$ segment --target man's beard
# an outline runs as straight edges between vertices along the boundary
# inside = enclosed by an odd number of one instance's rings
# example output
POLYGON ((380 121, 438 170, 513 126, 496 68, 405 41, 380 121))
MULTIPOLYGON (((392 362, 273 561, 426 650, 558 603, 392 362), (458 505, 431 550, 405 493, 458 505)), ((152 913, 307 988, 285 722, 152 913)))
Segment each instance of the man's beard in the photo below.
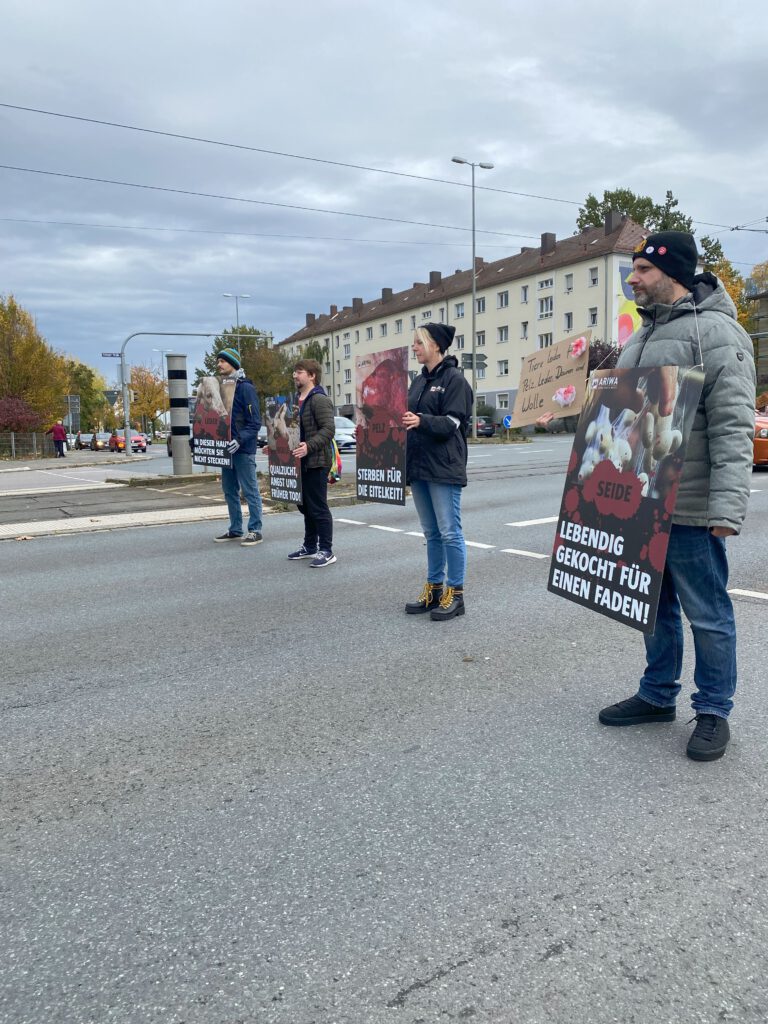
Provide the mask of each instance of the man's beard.
POLYGON ((637 306, 645 307, 656 304, 671 305, 674 301, 675 285, 672 279, 666 278, 644 288, 637 289, 634 293, 637 306))

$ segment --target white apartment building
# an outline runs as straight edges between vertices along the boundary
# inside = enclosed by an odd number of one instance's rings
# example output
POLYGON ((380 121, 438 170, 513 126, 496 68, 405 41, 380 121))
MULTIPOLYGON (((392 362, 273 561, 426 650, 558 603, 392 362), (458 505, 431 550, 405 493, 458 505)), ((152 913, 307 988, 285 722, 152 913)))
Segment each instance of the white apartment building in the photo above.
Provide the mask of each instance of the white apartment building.
MULTIPOLYGON (((476 368, 477 403, 493 406, 500 417, 514 405, 522 359, 533 350, 544 348, 570 335, 591 329, 593 338, 616 344, 638 321, 630 287, 624 282, 631 269, 633 251, 647 232, 630 219, 611 212, 602 227, 588 229, 559 241, 553 233, 543 233, 539 247, 525 247, 518 253, 493 262, 476 259, 476 354, 486 354, 486 366, 476 368)), ((427 282, 417 282, 399 293, 385 286, 376 300, 353 298, 350 306, 331 306, 327 314, 307 313, 305 326, 278 344, 292 358, 299 358, 307 344, 317 340, 326 350, 323 382, 339 414, 353 415, 355 397, 355 356, 411 344, 414 328, 431 321, 455 325, 456 334, 451 351, 461 361, 462 352, 471 352, 472 270, 459 270, 444 278, 440 271, 431 271, 427 282)), ((412 352, 408 364, 419 370, 412 352)))

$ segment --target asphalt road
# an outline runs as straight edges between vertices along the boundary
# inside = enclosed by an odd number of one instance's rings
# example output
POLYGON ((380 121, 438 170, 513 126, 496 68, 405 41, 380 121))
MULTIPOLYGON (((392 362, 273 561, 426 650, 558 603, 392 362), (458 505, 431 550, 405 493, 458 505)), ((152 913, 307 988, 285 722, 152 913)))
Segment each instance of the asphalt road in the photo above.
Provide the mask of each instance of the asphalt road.
MULTIPOLYGON (((567 441, 542 439, 537 454, 475 452, 463 512, 469 547, 466 617, 439 625, 401 612, 424 578, 425 553, 414 509, 366 505, 335 510, 337 564, 321 571, 284 559, 302 537, 296 513, 268 516, 261 546, 214 545, 211 523, 0 542, 3 749, 0 1019, 4 1024, 99 1022, 183 1024, 429 1024, 448 1020, 526 1024, 762 1024, 768 1019, 766 818, 765 599, 736 596, 741 678, 729 751, 721 763, 697 764, 684 757, 689 715, 683 703, 676 723, 645 729, 606 730, 595 721, 599 707, 634 691, 641 663, 641 636, 546 592, 547 559, 561 493, 567 441)), ((768 477, 756 474, 747 528, 730 546, 733 587, 764 592, 768 477)), ((684 691, 691 690, 688 652, 684 691)))

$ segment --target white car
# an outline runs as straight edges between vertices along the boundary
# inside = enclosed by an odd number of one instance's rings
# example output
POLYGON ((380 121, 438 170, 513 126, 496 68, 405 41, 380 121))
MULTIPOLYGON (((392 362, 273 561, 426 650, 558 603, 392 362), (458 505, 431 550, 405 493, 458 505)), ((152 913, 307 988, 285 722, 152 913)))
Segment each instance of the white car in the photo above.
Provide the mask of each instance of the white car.
POLYGON ((352 420, 342 416, 335 416, 335 439, 340 451, 351 450, 356 450, 356 427, 352 420))

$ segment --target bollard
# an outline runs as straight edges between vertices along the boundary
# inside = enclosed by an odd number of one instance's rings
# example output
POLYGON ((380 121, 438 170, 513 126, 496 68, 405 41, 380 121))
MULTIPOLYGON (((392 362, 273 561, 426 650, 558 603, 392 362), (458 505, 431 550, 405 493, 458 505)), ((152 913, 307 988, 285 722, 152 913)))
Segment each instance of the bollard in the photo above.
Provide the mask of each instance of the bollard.
POLYGON ((189 443, 190 433, 189 398, 186 355, 168 353, 166 357, 170 412, 172 457, 173 463, 173 475, 187 475, 193 472, 191 451, 189 443))

